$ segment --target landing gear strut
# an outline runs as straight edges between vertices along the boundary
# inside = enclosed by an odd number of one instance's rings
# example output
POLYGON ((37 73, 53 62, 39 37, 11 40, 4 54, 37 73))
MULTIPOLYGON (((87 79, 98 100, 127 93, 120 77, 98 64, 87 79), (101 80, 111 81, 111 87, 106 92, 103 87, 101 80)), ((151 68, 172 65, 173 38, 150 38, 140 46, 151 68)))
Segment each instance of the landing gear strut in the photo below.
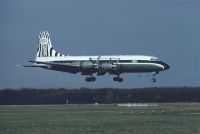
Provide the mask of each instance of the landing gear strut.
POLYGON ((117 77, 113 77, 113 81, 122 82, 123 82, 123 78, 120 78, 119 76, 117 77))
POLYGON ((87 82, 92 82, 96 81, 96 78, 94 77, 86 77, 85 80, 87 82))
POLYGON ((155 83, 156 81, 156 77, 155 79, 156 74, 159 74, 159 72, 155 72, 153 75, 153 78, 150 80, 155 83))

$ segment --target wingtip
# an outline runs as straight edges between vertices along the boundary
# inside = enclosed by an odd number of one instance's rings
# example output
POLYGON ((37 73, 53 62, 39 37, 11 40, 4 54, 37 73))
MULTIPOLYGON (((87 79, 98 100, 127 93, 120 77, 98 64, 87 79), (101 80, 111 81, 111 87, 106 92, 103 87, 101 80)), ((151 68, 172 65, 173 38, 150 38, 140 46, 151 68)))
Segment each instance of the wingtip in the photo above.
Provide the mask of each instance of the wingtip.
POLYGON ((16 65, 16 67, 22 67, 22 65, 16 65))

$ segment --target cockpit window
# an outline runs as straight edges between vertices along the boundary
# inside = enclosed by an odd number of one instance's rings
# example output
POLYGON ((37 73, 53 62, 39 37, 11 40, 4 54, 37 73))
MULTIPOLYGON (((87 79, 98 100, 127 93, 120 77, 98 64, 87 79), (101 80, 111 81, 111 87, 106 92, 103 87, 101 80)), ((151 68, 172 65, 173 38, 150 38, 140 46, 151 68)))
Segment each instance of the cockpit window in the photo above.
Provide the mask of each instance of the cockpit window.
POLYGON ((156 57, 152 57, 151 60, 153 61, 157 61, 160 60, 156 57))

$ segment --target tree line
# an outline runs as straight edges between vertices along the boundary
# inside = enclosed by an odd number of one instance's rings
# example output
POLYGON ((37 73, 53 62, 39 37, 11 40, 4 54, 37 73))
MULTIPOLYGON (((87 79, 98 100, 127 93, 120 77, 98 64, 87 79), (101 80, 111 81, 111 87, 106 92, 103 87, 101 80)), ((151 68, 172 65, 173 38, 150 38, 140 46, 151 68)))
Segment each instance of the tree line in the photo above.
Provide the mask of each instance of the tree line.
POLYGON ((194 88, 186 87, 180 88, 145 88, 123 89, 106 88, 100 89, 90 89, 88 88, 74 89, 59 88, 55 89, 36 89, 32 88, 12 89, 0 89, 0 105, 29 105, 34 104, 32 105, 45 104, 67 104, 65 103, 74 104, 83 104, 100 103, 104 104, 111 103, 133 103, 140 102, 138 103, 149 102, 157 102, 161 103, 168 102, 200 102, 200 87, 192 87, 194 88))

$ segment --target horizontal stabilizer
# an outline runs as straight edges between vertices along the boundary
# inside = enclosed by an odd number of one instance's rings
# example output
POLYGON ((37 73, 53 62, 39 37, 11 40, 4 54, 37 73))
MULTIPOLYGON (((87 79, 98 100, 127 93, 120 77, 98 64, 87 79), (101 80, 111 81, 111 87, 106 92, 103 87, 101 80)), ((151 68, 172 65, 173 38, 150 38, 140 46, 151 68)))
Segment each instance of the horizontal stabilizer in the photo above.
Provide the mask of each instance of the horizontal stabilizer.
POLYGON ((23 67, 46 67, 46 65, 23 65, 23 67))
POLYGON ((46 65, 15 65, 18 67, 46 67, 46 65))

